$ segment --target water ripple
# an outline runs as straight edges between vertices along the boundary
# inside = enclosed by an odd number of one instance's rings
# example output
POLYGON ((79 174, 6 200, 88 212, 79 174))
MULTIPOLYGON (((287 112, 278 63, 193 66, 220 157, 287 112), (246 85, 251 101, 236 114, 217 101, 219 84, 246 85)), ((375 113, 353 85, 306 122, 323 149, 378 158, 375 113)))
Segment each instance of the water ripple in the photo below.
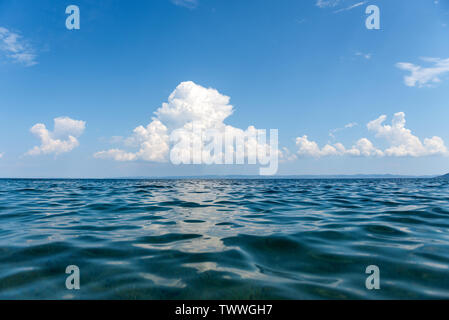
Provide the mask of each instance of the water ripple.
POLYGON ((34 180, 0 179, 0 298, 17 299, 21 298, 68 299, 76 298, 117 299, 313 299, 386 299, 449 298, 449 184, 447 180, 429 179, 343 180, 34 180), (65 290, 65 267, 73 263, 81 269, 81 291, 65 290), (365 267, 372 264, 379 266, 381 273, 381 290, 370 291, 365 289, 365 267))

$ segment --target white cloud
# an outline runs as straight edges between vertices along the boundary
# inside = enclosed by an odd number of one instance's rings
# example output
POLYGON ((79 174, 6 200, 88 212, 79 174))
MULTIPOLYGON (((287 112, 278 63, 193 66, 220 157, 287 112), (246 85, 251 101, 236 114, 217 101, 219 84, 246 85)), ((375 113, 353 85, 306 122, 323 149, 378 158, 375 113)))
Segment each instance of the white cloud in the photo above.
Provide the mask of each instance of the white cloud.
POLYGON ((382 125, 386 118, 385 114, 367 124, 368 130, 375 132, 376 138, 382 138, 386 140, 389 145, 389 147, 382 151, 374 146, 372 142, 366 138, 361 138, 348 150, 342 143, 328 144, 320 148, 316 142, 311 140, 305 135, 296 139, 296 144, 298 148, 298 154, 301 156, 310 156, 318 158, 328 156, 345 156, 343 155, 370 157, 380 157, 384 156, 401 157, 406 156, 417 157, 435 155, 448 155, 448 150, 442 138, 435 136, 431 138, 425 138, 422 143, 418 137, 414 136, 410 130, 405 127, 405 115, 402 111, 395 114, 391 125, 382 125))
POLYGON ((316 6, 321 7, 319 8, 333 7, 337 6, 339 4, 340 0, 317 0, 316 2, 316 6))
POLYGON ((310 156, 318 158, 328 156, 341 156, 345 155, 356 156, 383 156, 383 152, 375 148, 369 140, 365 138, 358 140, 356 144, 349 149, 346 149, 342 143, 336 143, 332 145, 327 144, 321 149, 316 142, 308 140, 308 138, 305 134, 303 137, 298 137, 296 140, 296 144, 298 148, 298 154, 301 156, 310 156))
POLYGON ((338 12, 348 11, 363 5, 367 3, 367 1, 361 1, 363 2, 359 2, 349 6, 345 8, 340 9, 335 11, 334 13, 340 13, 338 12))
POLYGON ((296 144, 298 148, 298 154, 302 156, 307 156, 318 157, 325 156, 333 154, 336 154, 337 150, 333 147, 329 145, 327 145, 321 149, 319 147, 317 143, 309 140, 307 135, 304 135, 304 136, 296 138, 296 144))
POLYGON ((441 81, 441 76, 449 72, 449 59, 431 58, 421 58, 421 60, 430 64, 433 65, 429 67, 425 67, 406 62, 400 62, 395 65, 400 69, 405 70, 410 72, 409 75, 404 77, 404 81, 407 86, 414 87, 417 85, 420 87, 437 83, 441 81))
POLYGON ((330 137, 335 138, 335 134, 343 130, 352 128, 359 125, 355 122, 352 122, 347 124, 342 128, 338 128, 334 129, 329 132, 329 136, 332 136, 330 137))
POLYGON ((41 145, 34 147, 26 153, 27 155, 54 154, 59 154, 71 151, 79 145, 77 138, 85 131, 85 121, 74 120, 68 117, 59 117, 54 119, 54 128, 53 133, 49 131, 44 124, 40 123, 34 125, 30 130, 31 132, 41 140, 41 145))
POLYGON ((187 81, 179 84, 169 97, 168 102, 163 104, 155 113, 159 120, 171 128, 179 128, 183 125, 194 121, 198 121, 206 128, 215 128, 224 126, 223 121, 233 113, 233 106, 229 104, 230 97, 220 94, 217 90, 210 88, 205 88, 191 81, 187 81))
POLYGON ((109 158, 113 159, 117 161, 131 161, 137 159, 137 155, 133 153, 126 152, 122 150, 118 149, 109 149, 111 150, 97 152, 94 157, 106 159, 109 158))
POLYGON ((356 122, 353 122, 346 124, 344 128, 352 128, 358 125, 356 122))
POLYGON ((420 139, 412 134, 411 130, 405 128, 405 115, 402 111, 394 114, 391 125, 382 125, 386 118, 384 114, 377 119, 372 121, 367 124, 368 129, 375 132, 376 136, 386 139, 391 146, 384 151, 387 156, 409 156, 416 157, 440 154, 446 154, 448 151, 442 138, 435 136, 431 138, 425 138, 423 144, 420 139))
POLYGON ((19 34, 12 32, 4 27, 0 27, 0 52, 4 53, 6 57, 17 63, 21 64, 25 66, 32 66, 38 63, 36 61, 36 56, 34 53, 34 51, 28 43, 22 39, 22 38, 19 34))
POLYGON ((356 52, 355 55, 358 56, 362 57, 368 60, 371 59, 372 55, 373 54, 368 53, 356 52))
POLYGON ((383 156, 384 154, 382 151, 374 147, 371 141, 366 138, 362 138, 357 141, 356 145, 349 150, 347 150, 347 153, 351 155, 368 157, 373 156, 383 156))
POLYGON ((112 158, 118 161, 130 161, 138 159, 149 161, 164 162, 166 161, 166 156, 169 149, 169 139, 167 127, 160 122, 160 120, 154 118, 146 127, 142 126, 135 128, 131 137, 126 140, 126 145, 135 145, 140 146, 140 150, 135 153, 129 153, 116 149, 110 150, 107 152, 99 152, 95 154, 95 157, 100 158, 112 158))
POLYGON ((186 7, 191 9, 197 7, 198 3, 198 0, 171 0, 172 3, 178 6, 186 7))
MULTIPOLYGON (((93 157, 121 161, 129 161, 140 160, 158 162, 167 162, 169 153, 180 155, 189 154, 191 150, 190 145, 176 144, 170 149, 170 136, 178 136, 186 140, 202 143, 204 151, 206 144, 200 136, 201 133, 212 129, 224 136, 225 132, 236 135, 243 135, 247 133, 254 133, 257 129, 251 125, 245 130, 227 125, 223 122, 233 113, 233 106, 229 104, 230 97, 220 94, 217 90, 200 86, 191 81, 187 81, 179 84, 169 97, 167 102, 155 111, 152 120, 146 127, 140 126, 134 129, 133 135, 125 140, 125 146, 134 146, 139 149, 135 152, 129 152, 119 149, 112 149, 95 153, 93 157), (197 132, 192 131, 193 125, 201 131, 197 132)), ((256 147, 248 149, 258 152, 263 148, 268 148, 267 144, 261 144, 254 138, 249 138, 245 142, 246 146, 251 145, 256 147)), ((230 145, 224 145, 223 148, 234 148, 230 145)), ((222 157, 222 154, 216 154, 217 157, 222 157)), ((252 156, 247 153, 247 157, 252 156)))
POLYGON ((279 152, 280 161, 283 162, 292 161, 297 160, 297 155, 294 153, 290 152, 289 148, 283 147, 279 152))

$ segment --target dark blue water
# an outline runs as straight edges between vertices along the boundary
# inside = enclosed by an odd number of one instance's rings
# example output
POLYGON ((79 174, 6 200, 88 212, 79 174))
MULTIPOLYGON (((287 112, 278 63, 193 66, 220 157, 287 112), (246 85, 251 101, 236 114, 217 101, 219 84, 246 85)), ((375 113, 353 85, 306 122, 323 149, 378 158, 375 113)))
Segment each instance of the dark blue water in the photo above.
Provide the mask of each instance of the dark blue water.
POLYGON ((0 180, 0 298, 97 299, 261 299, 269 298, 292 299, 330 298, 381 299, 449 298, 449 180, 427 179, 387 180, 0 180), (76 291, 65 289, 65 267, 77 264, 81 273, 81 289, 76 291), (380 267, 381 290, 367 290, 365 269, 369 264, 380 267))

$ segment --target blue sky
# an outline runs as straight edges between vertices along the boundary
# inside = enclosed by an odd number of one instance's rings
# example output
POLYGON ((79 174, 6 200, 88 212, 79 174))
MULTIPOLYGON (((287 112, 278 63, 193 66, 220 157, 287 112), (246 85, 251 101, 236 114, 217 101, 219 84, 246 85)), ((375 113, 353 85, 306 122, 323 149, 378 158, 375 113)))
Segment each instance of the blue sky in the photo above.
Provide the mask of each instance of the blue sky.
POLYGON ((183 82, 191 81, 197 86, 216 89, 220 95, 228 96, 234 111, 224 121, 227 125, 244 129, 249 127, 279 130, 279 145, 289 151, 280 162, 278 174, 345 174, 360 173, 437 174, 449 172, 447 149, 449 145, 449 0, 408 1, 314 0, 301 1, 213 0, 99 1, 0 0, 0 177, 101 177, 224 174, 255 174, 259 166, 177 165, 137 156, 123 162, 113 157, 97 157, 98 152, 112 150, 138 151, 140 146, 126 143, 136 127, 150 124, 154 113, 183 82), (81 26, 79 30, 67 30, 65 8, 72 3, 80 8, 81 26), (365 27, 366 9, 370 4, 380 7, 380 30, 369 30, 365 27), (38 137, 40 133, 47 133, 53 140, 60 139, 62 144, 47 148, 38 137), (387 116, 385 122, 372 122, 383 115, 387 116), (76 141, 66 142, 69 130, 76 141), (60 129, 54 130, 54 120, 58 118, 60 129), (344 146, 344 152, 336 146, 337 142, 344 146))

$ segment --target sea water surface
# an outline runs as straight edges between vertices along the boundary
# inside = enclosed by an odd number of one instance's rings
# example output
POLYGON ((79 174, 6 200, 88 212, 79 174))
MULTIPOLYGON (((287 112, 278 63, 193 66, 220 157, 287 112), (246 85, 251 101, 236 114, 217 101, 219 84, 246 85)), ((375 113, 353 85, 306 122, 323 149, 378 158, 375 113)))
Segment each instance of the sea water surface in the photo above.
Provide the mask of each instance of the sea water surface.
POLYGON ((0 182, 0 299, 284 299, 386 299, 449 298, 449 181, 441 179, 321 180, 36 180, 4 179, 0 182), (365 270, 371 264, 380 268, 380 290, 367 290, 365 270), (68 290, 65 285, 68 265, 77 265, 80 270, 80 290, 68 290))

